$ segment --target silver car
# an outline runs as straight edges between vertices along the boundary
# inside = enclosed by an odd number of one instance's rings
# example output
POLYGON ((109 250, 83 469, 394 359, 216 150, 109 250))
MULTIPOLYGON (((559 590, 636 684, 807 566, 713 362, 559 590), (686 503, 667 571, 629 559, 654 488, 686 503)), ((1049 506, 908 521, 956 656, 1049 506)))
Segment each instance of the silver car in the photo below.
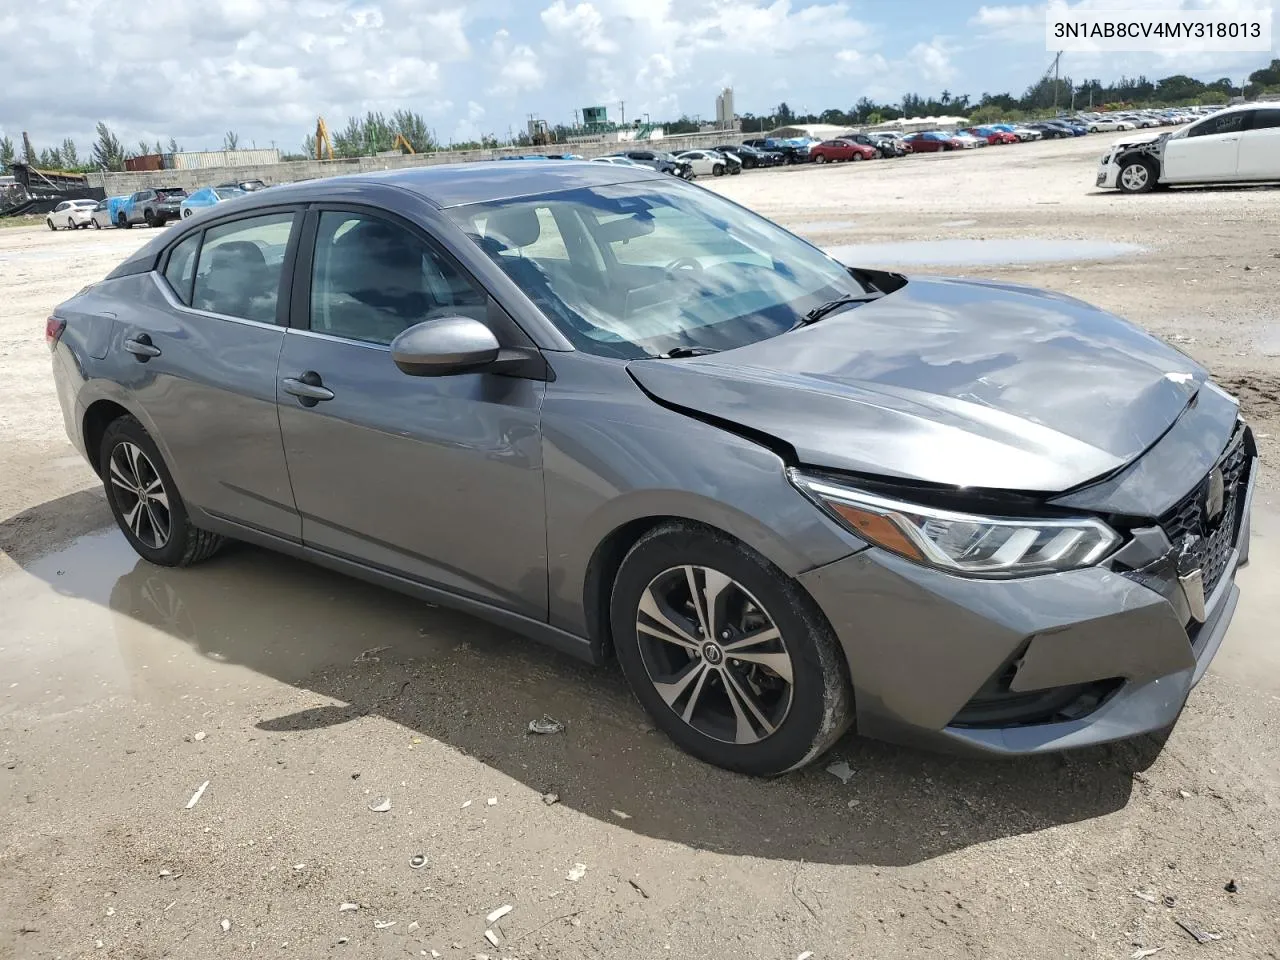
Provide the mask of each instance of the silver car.
POLYGON ((1257 449, 1235 403, 1190 358, 1073 297, 999 283, 916 278, 841 265, 811 245, 713 193, 647 169, 596 163, 513 163, 431 167, 301 183, 234 199, 154 239, 101 281, 56 308, 46 328, 67 432, 101 477, 123 536, 151 563, 182 566, 211 558, 228 538, 248 541, 479 616, 596 664, 615 657, 644 708, 676 743, 705 760, 751 774, 775 775, 813 761, 852 726, 869 736, 991 754, 1035 753, 1129 737, 1169 726, 1220 645, 1236 604, 1235 570, 1246 561, 1257 449))

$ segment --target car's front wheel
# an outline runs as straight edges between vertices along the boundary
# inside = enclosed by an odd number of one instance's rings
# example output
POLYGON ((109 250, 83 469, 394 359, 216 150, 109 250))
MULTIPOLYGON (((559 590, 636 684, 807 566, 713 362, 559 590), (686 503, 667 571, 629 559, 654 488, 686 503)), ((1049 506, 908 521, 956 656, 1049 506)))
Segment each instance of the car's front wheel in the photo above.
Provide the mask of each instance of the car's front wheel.
POLYGON ((131 229, 132 225, 124 213, 120 213, 117 218, 117 224, 119 228, 126 229, 131 229))
POLYGON ((1118 178, 1118 185, 1121 191, 1128 193, 1141 193, 1148 192, 1154 188, 1157 178, 1156 172, 1146 160, 1135 158, 1126 161, 1122 164, 1118 178))
POLYGON ((814 162, 820 164, 825 163, 827 159, 825 155, 820 153, 813 157, 814 162))
POLYGON ((713 176, 722 176, 725 172, 725 168, 723 164, 714 164, 712 170, 713 176))
POLYGON ((857 162, 861 161, 865 159, 861 152, 855 152, 852 156, 852 161, 857 162))
POLYGON ((622 669, 637 698, 664 732, 683 749, 709 763, 750 775, 773 776, 805 765, 826 751, 852 723, 852 696, 838 642, 821 611, 799 586, 758 553, 719 532, 691 523, 671 522, 645 534, 625 556, 615 581, 610 608, 613 641, 622 669))
POLYGON ((222 546, 224 537, 193 526, 171 475, 154 441, 139 421, 129 415, 111 422, 105 431, 99 453, 100 470, 110 508, 121 530, 137 553, 150 562, 164 566, 186 566, 208 558, 222 546))

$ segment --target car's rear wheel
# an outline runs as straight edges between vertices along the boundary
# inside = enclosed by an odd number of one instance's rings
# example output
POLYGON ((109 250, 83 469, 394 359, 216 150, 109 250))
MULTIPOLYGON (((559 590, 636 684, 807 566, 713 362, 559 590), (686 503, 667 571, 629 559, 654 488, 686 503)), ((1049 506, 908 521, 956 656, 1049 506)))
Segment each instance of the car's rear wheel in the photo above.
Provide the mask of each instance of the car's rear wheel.
POLYGON ((67 229, 71 230, 75 230, 77 228, 74 219, 69 217, 67 221, 67 229))
POLYGON ((123 229, 131 229, 132 224, 129 221, 127 217, 124 213, 120 213, 117 218, 117 226, 123 229))
POLYGON ((814 162, 820 164, 825 163, 827 159, 825 155, 820 153, 813 157, 814 162))
POLYGON ((164 566, 185 566, 207 559, 223 545, 224 537, 193 526, 171 475, 155 443, 140 422, 130 416, 123 416, 112 422, 105 431, 99 453, 100 470, 111 510, 121 530, 137 553, 150 562, 164 566))
POLYGON ((714 164, 712 170, 713 176, 722 176, 725 172, 725 168, 723 164, 716 163, 718 164, 714 164))
POLYGON ((158 226, 155 215, 152 210, 146 210, 144 213, 144 220, 149 229, 158 226))
POLYGON ((57 229, 54 223, 51 218, 47 218, 46 221, 49 230, 54 231, 57 229))
POLYGON ((852 696, 838 643, 823 614, 799 586, 759 554, 721 533, 689 522, 665 523, 643 536, 625 556, 615 581, 610 608, 613 641, 622 669, 637 698, 667 735, 685 750, 708 763, 760 777, 780 774, 807 764, 832 745, 852 722, 852 696))
POLYGON ((1121 191, 1128 193, 1142 193, 1151 191, 1155 185, 1157 178, 1156 172, 1145 159, 1136 158, 1125 161, 1121 167, 1117 182, 1121 191))
POLYGON ((96 230, 101 229, 101 224, 95 216, 90 222, 91 227, 96 230))
POLYGON ((852 161, 859 162, 865 159, 861 152, 855 152, 852 156, 852 161))

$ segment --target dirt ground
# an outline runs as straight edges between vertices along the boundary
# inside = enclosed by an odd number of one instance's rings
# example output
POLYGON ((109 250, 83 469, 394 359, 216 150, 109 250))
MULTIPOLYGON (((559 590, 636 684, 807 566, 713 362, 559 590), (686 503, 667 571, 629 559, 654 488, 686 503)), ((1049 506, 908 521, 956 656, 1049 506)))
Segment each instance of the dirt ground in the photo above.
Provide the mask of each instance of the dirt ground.
MULTIPOLYGON (((827 246, 959 239, 1117 242, 1143 248, 1104 259, 901 267, 911 271, 1003 278, 1065 291, 1128 317, 1202 361, 1240 398, 1265 453, 1251 565, 1238 578, 1245 595, 1223 650, 1169 738, 1007 763, 960 760, 848 739, 832 752, 856 771, 846 785, 819 766, 769 783, 721 772, 684 756, 651 728, 614 669, 591 670, 488 625, 261 551, 240 547, 189 571, 149 567, 114 530, 96 480, 65 439, 42 332, 49 308, 107 271, 154 232, 0 230, 0 753, 0 958, 320 957, 717 958, 875 957, 1074 958, 1280 956, 1280 654, 1273 627, 1280 612, 1280 517, 1274 509, 1280 405, 1280 189, 1177 190, 1129 198, 1091 188, 1106 136, 901 160, 758 172, 707 184, 827 246), (530 736, 525 725, 546 712, 567 723, 560 735, 530 736), (1198 944, 1178 922, 1221 938, 1198 944)), ((866 251, 889 263, 901 247, 866 251)))

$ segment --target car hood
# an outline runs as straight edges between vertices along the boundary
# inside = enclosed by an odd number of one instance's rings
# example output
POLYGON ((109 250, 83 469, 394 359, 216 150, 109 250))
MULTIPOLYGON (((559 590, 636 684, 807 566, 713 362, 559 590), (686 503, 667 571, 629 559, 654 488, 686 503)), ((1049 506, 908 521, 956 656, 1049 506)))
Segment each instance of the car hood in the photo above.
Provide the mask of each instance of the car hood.
POLYGON ((1162 131, 1151 133, 1137 133, 1112 142, 1112 150, 1121 149, 1155 142, 1170 136, 1170 131, 1162 131))
POLYGON ((801 465, 937 484, 1040 493, 1059 493, 1119 469, 1160 439, 1191 401, 1208 374, 1188 357, 1114 316, 1068 296, 1006 284, 938 279, 913 279, 895 293, 827 317, 808 327, 721 353, 686 359, 632 361, 627 369, 643 389, 663 404, 790 446, 801 465))

